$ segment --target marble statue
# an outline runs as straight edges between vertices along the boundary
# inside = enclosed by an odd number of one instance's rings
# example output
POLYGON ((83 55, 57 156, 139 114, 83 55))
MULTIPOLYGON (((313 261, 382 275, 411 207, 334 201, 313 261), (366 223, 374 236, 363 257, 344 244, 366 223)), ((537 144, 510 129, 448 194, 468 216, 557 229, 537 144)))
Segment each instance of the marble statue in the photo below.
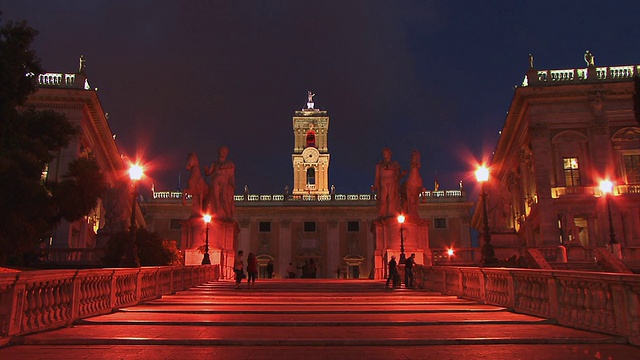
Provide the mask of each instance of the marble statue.
POLYGON ((383 159, 376 166, 374 184, 371 191, 377 192, 377 200, 378 214, 380 218, 389 217, 394 217, 400 212, 400 202, 399 181, 404 175, 398 163, 391 160, 392 153, 389 148, 383 148, 383 159))
POLYGON ((198 158, 195 152, 192 152, 187 155, 188 160, 187 161, 186 169, 191 172, 187 185, 189 187, 183 190, 182 201, 184 206, 186 203, 187 194, 192 196, 192 203, 191 216, 201 216, 205 211, 204 202, 207 196, 208 191, 208 187, 203 177, 202 177, 198 158))
POLYGON ((584 59, 588 67, 592 67, 595 66, 595 56, 588 50, 587 49, 584 55, 584 59))
POLYGON ((84 73, 86 65, 85 64, 86 60, 85 60, 83 55, 80 55, 79 62, 79 68, 78 73, 84 73))
POLYGON ((234 216, 235 205, 234 204, 235 178, 235 164, 227 158, 229 150, 226 146, 221 146, 218 151, 219 159, 209 167, 204 168, 206 176, 212 175, 209 188, 206 204, 206 208, 213 216, 225 219, 232 219, 234 216))
POLYGON ((423 188, 423 182, 419 171, 421 166, 420 161, 420 154, 418 150, 413 150, 411 156, 411 165, 407 179, 403 184, 401 194, 403 202, 403 211, 409 218, 419 218, 418 210, 419 194, 426 189, 423 188))

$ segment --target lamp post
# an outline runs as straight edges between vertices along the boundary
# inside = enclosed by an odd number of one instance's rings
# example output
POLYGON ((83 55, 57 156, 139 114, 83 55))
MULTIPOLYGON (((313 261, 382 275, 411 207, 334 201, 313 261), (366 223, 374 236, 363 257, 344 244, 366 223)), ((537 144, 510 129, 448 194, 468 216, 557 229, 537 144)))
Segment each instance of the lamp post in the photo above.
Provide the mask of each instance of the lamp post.
POLYGON ((125 267, 140 267, 140 262, 137 255, 136 232, 135 217, 137 194, 137 183, 141 178, 143 174, 143 168, 136 164, 130 167, 129 174, 132 184, 133 189, 132 192, 132 203, 130 223, 130 228, 129 228, 131 240, 126 247, 124 256, 120 264, 125 267))
POLYGON ((614 244, 618 244, 617 239, 616 241, 615 234, 612 219, 609 194, 613 192, 613 183, 609 180, 604 180, 600 182, 600 188, 605 197, 607 206, 608 213, 609 229, 609 236, 610 238, 609 245, 613 247, 614 244))
POLYGON ((487 195, 485 191, 485 184, 489 177, 489 170, 483 165, 477 169, 475 173, 477 181, 481 184, 481 196, 483 207, 483 243, 481 248, 482 264, 488 264, 497 262, 494 249, 491 243, 491 237, 488 222, 486 199, 487 195))
POLYGON ((211 216, 212 215, 207 214, 203 215, 203 219, 206 224, 205 246, 205 251, 203 259, 201 264, 204 265, 209 265, 211 264, 209 252, 209 224, 211 220, 211 216))
POLYGON ((405 216, 401 214, 397 216, 397 220, 400 225, 400 237, 401 235, 400 242, 400 249, 401 251, 399 263, 403 265, 406 261, 406 257, 404 251, 404 243, 403 228, 403 224, 405 221, 405 216))

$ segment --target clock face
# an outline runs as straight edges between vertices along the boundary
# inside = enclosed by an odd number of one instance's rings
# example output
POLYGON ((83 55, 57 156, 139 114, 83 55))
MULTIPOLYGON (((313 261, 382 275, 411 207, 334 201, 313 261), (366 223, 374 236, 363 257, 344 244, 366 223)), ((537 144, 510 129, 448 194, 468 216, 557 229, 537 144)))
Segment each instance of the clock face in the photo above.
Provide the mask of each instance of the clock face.
POLYGON ((308 147, 303 150, 302 154, 304 162, 309 163, 316 163, 319 157, 319 152, 316 148, 312 147, 308 147))

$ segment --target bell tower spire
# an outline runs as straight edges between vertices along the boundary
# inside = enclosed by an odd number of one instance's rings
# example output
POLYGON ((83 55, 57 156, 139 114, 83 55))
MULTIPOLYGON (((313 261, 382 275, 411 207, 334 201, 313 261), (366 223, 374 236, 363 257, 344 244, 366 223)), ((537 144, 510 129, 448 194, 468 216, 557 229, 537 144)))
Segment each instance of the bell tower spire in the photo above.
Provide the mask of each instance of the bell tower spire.
POLYGON ((328 175, 328 170, 330 157, 327 139, 329 123, 328 111, 316 109, 313 97, 316 95, 309 91, 306 107, 299 111, 295 111, 293 119, 294 145, 292 157, 294 180, 293 195, 324 195, 329 194, 328 175))

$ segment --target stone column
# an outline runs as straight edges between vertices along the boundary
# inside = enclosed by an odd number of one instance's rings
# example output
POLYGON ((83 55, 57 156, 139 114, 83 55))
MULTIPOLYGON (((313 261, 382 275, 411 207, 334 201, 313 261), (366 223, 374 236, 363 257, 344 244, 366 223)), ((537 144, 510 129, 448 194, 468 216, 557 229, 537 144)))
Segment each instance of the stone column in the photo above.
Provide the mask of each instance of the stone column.
MULTIPOLYGON (((279 259, 276 259, 277 262, 278 260, 280 272, 281 270, 280 276, 284 276, 283 272, 287 267, 290 262, 293 262, 292 255, 292 244, 291 229, 291 225, 289 220, 282 220, 279 224, 279 242, 279 259)), ((297 266, 294 263, 293 266, 297 266)))
POLYGON ((530 126, 530 132, 532 137, 533 153, 533 159, 536 173, 535 177, 539 210, 538 214, 540 221, 540 232, 542 244, 535 244, 538 246, 555 246, 560 245, 557 227, 557 213, 554 209, 553 199, 551 197, 551 187, 550 180, 553 175, 552 163, 548 160, 553 158, 553 153, 551 144, 549 138, 549 132, 546 124, 536 124, 530 126))
POLYGON ((327 265, 328 269, 326 269, 325 274, 326 276, 331 277, 336 274, 336 272, 341 263, 340 244, 339 242, 340 238, 339 229, 344 223, 343 221, 339 222, 336 220, 329 220, 327 224, 327 249, 326 253, 327 259, 327 265))

